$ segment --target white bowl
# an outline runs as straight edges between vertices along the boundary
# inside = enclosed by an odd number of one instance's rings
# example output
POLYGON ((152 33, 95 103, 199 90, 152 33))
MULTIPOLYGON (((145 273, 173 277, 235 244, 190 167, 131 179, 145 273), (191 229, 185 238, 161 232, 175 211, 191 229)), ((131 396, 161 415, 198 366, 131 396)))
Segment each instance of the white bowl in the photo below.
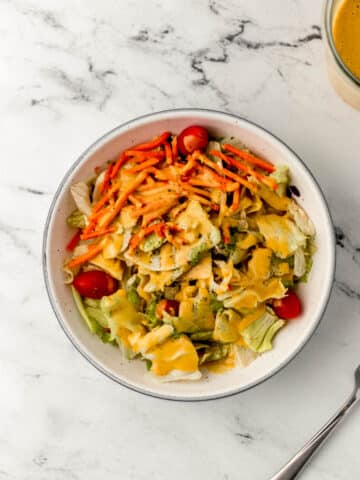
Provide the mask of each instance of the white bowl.
POLYGON ((233 115, 208 110, 182 109, 150 114, 128 122, 107 133, 86 150, 66 174, 56 193, 50 209, 44 233, 43 256, 43 266, 46 285, 51 304, 62 328, 78 351, 95 367, 110 378, 123 385, 142 393, 166 399, 195 401, 219 398, 244 391, 271 377, 294 358, 310 338, 320 321, 328 301, 334 277, 335 251, 334 230, 327 205, 319 186, 306 166, 286 145, 265 130, 246 120, 233 115), (65 246, 73 233, 66 223, 66 217, 74 207, 69 192, 70 186, 75 182, 92 176, 94 167, 114 158, 120 151, 136 143, 143 142, 166 130, 177 133, 191 124, 199 124, 207 128, 214 137, 234 136, 246 144, 252 151, 276 164, 287 164, 290 168, 293 183, 297 186, 301 194, 298 201, 310 215, 317 229, 316 241, 317 247, 312 271, 308 283, 299 286, 304 308, 302 316, 291 322, 278 333, 273 350, 261 356, 246 368, 238 367, 224 374, 207 374, 199 381, 193 382, 157 383, 145 374, 144 363, 137 360, 129 361, 123 358, 119 349, 103 343, 89 332, 75 307, 69 287, 64 285, 62 267, 66 255, 65 246))

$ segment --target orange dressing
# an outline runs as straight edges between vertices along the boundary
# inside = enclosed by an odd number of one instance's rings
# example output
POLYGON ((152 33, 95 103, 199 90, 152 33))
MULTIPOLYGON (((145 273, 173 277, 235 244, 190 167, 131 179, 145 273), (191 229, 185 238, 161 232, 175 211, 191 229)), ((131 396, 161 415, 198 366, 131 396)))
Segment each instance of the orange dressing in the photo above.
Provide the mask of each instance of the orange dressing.
POLYGON ((211 373, 220 374, 225 373, 230 370, 234 368, 237 364, 236 352, 234 347, 232 347, 232 349, 228 356, 224 359, 206 363, 207 364, 203 366, 211 373))
POLYGON ((151 371, 156 375, 164 376, 173 370, 177 370, 189 373, 194 372, 198 370, 198 355, 191 341, 184 336, 182 336, 177 339, 170 339, 150 351, 152 362, 151 371))
POLYGON ((343 0, 335 13, 333 24, 333 36, 336 48, 342 60, 347 67, 356 77, 360 78, 360 0, 343 0))

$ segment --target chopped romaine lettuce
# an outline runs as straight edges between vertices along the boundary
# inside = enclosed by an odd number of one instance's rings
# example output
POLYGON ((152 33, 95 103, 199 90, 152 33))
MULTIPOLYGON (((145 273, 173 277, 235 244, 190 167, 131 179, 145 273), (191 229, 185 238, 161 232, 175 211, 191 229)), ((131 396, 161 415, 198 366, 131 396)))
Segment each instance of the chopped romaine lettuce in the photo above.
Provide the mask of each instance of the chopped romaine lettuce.
POLYGON ((293 272, 295 276, 299 278, 303 276, 305 274, 306 270, 306 261, 304 252, 303 248, 299 247, 296 251, 294 255, 294 268, 293 272))
POLYGON ((161 320, 157 317, 156 312, 157 303, 159 302, 159 298, 158 295, 153 295, 150 301, 148 302, 145 314, 146 318, 148 321, 150 327, 152 328, 159 324, 161 320))
POLYGON ((98 335, 104 343, 116 344, 115 340, 110 333, 107 328, 107 323, 104 316, 102 315, 101 311, 94 307, 89 307, 85 308, 84 304, 80 295, 75 288, 71 286, 73 297, 76 305, 81 316, 87 325, 91 333, 98 335), (94 315, 95 310, 96 314, 94 315))
POLYGON ((204 352, 200 357, 199 364, 202 365, 212 361, 216 361, 221 360, 225 358, 229 355, 230 351, 230 345, 226 344, 214 344, 212 345, 207 347, 204 352))
POLYGON ((93 320, 94 320, 100 325, 104 328, 109 328, 108 321, 104 314, 101 310, 99 306, 98 307, 94 307, 88 306, 90 307, 86 307, 86 311, 89 317, 93 320))
POLYGON ((289 205, 288 210, 291 217, 294 221, 299 229, 307 236, 315 236, 315 228, 313 223, 305 211, 300 207, 298 203, 292 200, 289 205))
POLYGON ((221 146, 219 142, 218 141, 210 140, 208 143, 208 145, 206 151, 208 157, 213 161, 219 165, 222 166, 222 162, 220 158, 210 154, 211 150, 221 151, 221 146))
POLYGON ((269 309, 264 312, 264 314, 252 323, 245 329, 242 331, 242 335, 248 347, 254 351, 260 353, 272 348, 272 340, 277 331, 285 324, 285 321, 278 319, 272 311, 269 309))
POLYGON ((127 297, 129 301, 133 304, 137 311, 138 310, 139 310, 141 303, 141 299, 139 295, 135 286, 131 286, 128 291, 127 293, 127 297))
POLYGON ((265 238, 265 243, 267 247, 274 251, 277 256, 281 258, 286 258, 294 254, 297 249, 306 245, 306 238, 305 236, 296 225, 296 224, 287 218, 273 214, 262 215, 257 218, 257 222, 260 232, 265 238))
POLYGON ((202 341, 204 342, 212 339, 213 331, 211 330, 209 331, 205 331, 197 332, 190 334, 190 336, 191 340, 196 341, 202 341))
POLYGON ((77 308, 80 314, 87 325, 89 329, 92 333, 95 333, 94 323, 91 320, 88 315, 86 311, 80 295, 77 291, 74 286, 71 286, 72 294, 77 308))
POLYGON ((189 258, 191 267, 192 266, 194 266, 200 262, 200 261, 207 252, 208 251, 208 247, 206 242, 204 242, 199 244, 190 251, 190 256, 189 258))
POLYGON ((92 211, 92 206, 91 204, 89 186, 84 182, 79 182, 72 185, 70 189, 72 196, 77 207, 79 211, 87 216, 87 217, 91 215, 92 211))
POLYGON ((119 330, 124 328, 134 333, 141 324, 141 314, 138 313, 126 297, 125 291, 119 290, 111 295, 102 297, 100 303, 100 307, 106 318, 111 332, 111 338, 116 339, 119 334, 119 330))
POLYGON ((166 238, 162 237, 161 237, 155 233, 152 233, 146 237, 140 245, 139 247, 142 251, 147 252, 151 252, 158 249, 159 248, 166 242, 166 238))
POLYGON ((239 339, 239 334, 237 326, 241 319, 239 314, 233 310, 227 310, 219 311, 216 316, 215 325, 213 336, 214 340, 223 343, 235 342, 239 339))
POLYGON ((272 341, 277 332, 285 325, 285 321, 281 319, 276 320, 267 331, 260 346, 257 351, 257 352, 262 353, 264 352, 272 349, 272 341))
POLYGON ((219 300, 217 298, 213 293, 210 297, 210 309, 213 313, 217 313, 219 310, 223 309, 223 302, 222 302, 219 300))
POLYGON ((275 171, 269 176, 271 177, 276 181, 278 185, 278 190, 277 188, 276 193, 280 196, 284 196, 289 182, 289 168, 285 165, 277 165, 275 171))
POLYGON ((67 222, 70 227, 75 228, 82 228, 86 227, 87 224, 85 215, 77 209, 75 209, 67 218, 67 222))

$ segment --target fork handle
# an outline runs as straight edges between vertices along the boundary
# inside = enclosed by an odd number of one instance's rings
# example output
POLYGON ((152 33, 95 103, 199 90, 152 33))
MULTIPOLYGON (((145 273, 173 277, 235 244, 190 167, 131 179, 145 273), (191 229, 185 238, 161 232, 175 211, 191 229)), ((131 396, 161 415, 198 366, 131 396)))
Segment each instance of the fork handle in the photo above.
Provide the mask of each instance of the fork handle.
POLYGON ((352 407, 356 404, 359 399, 354 392, 341 408, 304 446, 279 472, 273 476, 270 480, 294 480, 315 452, 322 444, 339 423, 343 420, 352 407))

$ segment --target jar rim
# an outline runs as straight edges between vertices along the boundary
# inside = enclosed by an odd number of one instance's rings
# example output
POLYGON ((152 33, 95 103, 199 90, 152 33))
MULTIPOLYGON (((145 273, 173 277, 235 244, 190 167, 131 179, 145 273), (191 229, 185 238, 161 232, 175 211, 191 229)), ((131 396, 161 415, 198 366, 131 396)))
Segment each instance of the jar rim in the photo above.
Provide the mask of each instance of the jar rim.
POLYGON ((344 63, 339 54, 336 48, 333 33, 332 23, 334 11, 335 5, 334 6, 335 0, 326 0, 325 4, 324 13, 324 22, 325 32, 330 49, 332 54, 338 65, 345 75, 353 82, 360 87, 360 78, 355 75, 344 63))

